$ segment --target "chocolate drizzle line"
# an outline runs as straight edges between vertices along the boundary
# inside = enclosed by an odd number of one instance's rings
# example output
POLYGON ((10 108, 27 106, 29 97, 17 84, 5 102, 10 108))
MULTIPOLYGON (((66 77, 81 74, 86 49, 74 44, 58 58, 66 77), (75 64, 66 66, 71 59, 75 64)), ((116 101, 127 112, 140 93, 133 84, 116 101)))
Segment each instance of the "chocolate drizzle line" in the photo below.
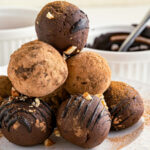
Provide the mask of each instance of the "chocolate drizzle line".
POLYGON ((68 102, 65 108, 63 113, 62 114, 62 118, 65 118, 69 110, 69 108, 71 108, 74 104, 75 102, 79 100, 79 98, 77 98, 74 96, 75 97, 72 96, 68 102), (72 103, 71 104, 71 102, 72 102, 72 103))
POLYGON ((89 120, 88 121, 87 126, 86 124, 86 128, 88 128, 95 117, 97 110, 100 105, 100 101, 99 101, 95 109, 94 110, 94 111, 91 116, 89 120))
POLYGON ((88 22, 89 22, 87 17, 83 18, 82 18, 74 24, 71 28, 70 32, 71 34, 79 31, 84 29, 88 29, 89 27, 88 26, 88 22))
POLYGON ((92 130, 99 121, 102 117, 103 116, 103 112, 106 111, 104 106, 103 108, 99 114, 98 115, 94 124, 92 128, 92 130))
MULTIPOLYGON (((85 99, 84 99, 82 100, 81 100, 76 109, 74 112, 74 115, 77 115, 79 112, 85 101, 85 99)), ((82 98, 81 96, 79 100, 82 98)))
POLYGON ((83 112, 82 119, 81 117, 82 121, 85 119, 86 113, 87 113, 89 108, 91 105, 93 101, 93 98, 90 102, 90 103, 87 104, 83 112))

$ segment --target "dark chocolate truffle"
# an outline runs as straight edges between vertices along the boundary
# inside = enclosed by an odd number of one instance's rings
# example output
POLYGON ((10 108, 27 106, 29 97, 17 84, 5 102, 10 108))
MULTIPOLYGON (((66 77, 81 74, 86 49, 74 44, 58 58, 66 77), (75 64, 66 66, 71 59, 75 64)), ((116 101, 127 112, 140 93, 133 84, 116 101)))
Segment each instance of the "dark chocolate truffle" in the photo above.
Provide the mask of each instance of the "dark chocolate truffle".
POLYGON ((48 105, 43 101, 37 98, 29 98, 26 96, 22 96, 18 97, 10 97, 9 101, 6 101, 1 105, 0 110, 0 124, 1 130, 4 136, 11 142, 18 145, 25 146, 31 146, 39 144, 49 137, 52 132, 55 125, 54 113, 52 111, 48 105))
POLYGON ((104 93, 104 91, 106 91, 110 84, 111 80, 111 71, 108 64, 106 60, 98 54, 93 52, 82 52, 72 57, 67 60, 68 69, 69 75, 68 73, 68 77, 65 83, 65 87, 68 92, 72 95, 77 94, 82 94, 85 92, 87 92, 91 94, 95 94, 104 93))
POLYGON ((48 4, 42 9, 37 17, 35 26, 38 38, 40 40, 50 44, 56 48, 61 53, 63 53, 63 51, 68 49, 69 47, 74 46, 78 49, 75 50, 82 50, 86 43, 89 29, 89 21, 87 15, 76 6, 67 2, 63 1, 56 1, 48 4))
POLYGON ((5 98, 10 96, 11 95, 11 91, 12 85, 8 77, 6 76, 0 76, 0 97, 5 98))
POLYGON ((70 96, 72 97, 64 102, 63 102, 58 111, 57 120, 58 129, 59 129, 62 136, 64 138, 72 143, 85 148, 91 148, 96 146, 102 143, 103 141, 107 136, 109 132, 111 123, 110 117, 110 113, 108 111, 104 101, 103 98, 99 98, 98 96, 94 96, 88 95, 86 97, 84 96, 86 93, 82 96, 83 95, 78 95, 70 96))
POLYGON ((111 114, 112 120, 112 130, 119 130, 127 128, 131 126, 137 122, 141 117, 144 111, 144 108, 143 101, 140 95, 134 88, 127 84, 122 82, 112 81, 110 86, 106 92, 104 94, 105 100, 108 106, 109 110, 111 114))

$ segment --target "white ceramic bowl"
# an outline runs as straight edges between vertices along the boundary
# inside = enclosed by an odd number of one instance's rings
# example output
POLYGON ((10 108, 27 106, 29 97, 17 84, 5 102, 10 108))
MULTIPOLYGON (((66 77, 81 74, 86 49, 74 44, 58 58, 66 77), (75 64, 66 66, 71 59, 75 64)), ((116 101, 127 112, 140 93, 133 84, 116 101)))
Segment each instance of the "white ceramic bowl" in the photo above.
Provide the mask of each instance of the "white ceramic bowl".
MULTIPOLYGON (((122 77, 130 79, 132 79, 140 81, 147 83, 150 83, 150 51, 131 52, 115 52, 92 49, 89 49, 89 48, 86 50, 94 51, 98 53, 105 58, 106 58, 111 68, 112 72, 112 77, 122 77)), ((95 38, 101 34, 111 32, 121 32, 123 31, 130 32, 132 31, 134 27, 130 26, 115 26, 113 27, 106 27, 98 28, 94 30, 91 30, 89 36, 88 43, 92 44, 95 38)))
POLYGON ((36 9, 27 8, 23 8, 7 7, 0 7, 0 66, 2 66, 8 64, 11 53, 20 47, 23 43, 36 39, 36 35, 34 26, 34 22, 38 12, 36 9))

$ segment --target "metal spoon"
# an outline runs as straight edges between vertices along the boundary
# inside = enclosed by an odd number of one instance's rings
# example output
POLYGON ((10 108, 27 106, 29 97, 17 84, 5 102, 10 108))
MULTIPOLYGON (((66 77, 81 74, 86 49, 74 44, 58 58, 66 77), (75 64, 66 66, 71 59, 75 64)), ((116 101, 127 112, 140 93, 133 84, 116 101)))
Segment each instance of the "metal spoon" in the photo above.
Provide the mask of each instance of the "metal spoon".
POLYGON ((126 52, 131 45, 132 45, 135 40, 137 36, 139 36, 144 29, 145 29, 146 25, 146 24, 150 18, 150 10, 149 10, 143 19, 140 23, 130 34, 125 41, 124 41, 119 49, 119 52, 126 52))

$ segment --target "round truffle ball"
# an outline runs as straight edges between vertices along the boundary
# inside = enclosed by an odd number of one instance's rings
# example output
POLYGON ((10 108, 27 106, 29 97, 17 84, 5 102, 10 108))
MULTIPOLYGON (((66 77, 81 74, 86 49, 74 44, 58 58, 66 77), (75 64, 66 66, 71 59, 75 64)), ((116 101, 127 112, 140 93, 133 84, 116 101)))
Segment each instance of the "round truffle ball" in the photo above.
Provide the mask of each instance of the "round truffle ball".
POLYGON ((127 128, 131 126, 137 122, 141 117, 144 111, 144 108, 143 101, 140 95, 134 88, 127 84, 122 82, 112 81, 110 86, 106 92, 104 94, 105 100, 107 104, 112 117, 112 130, 119 130, 127 128))
POLYGON ((57 125, 62 137, 74 144, 75 144, 81 147, 88 148, 92 148, 102 143, 103 141, 107 136, 109 132, 111 124, 110 115, 110 114, 107 109, 105 103, 103 99, 96 96, 88 95, 85 97, 81 95, 75 95, 70 97, 70 99, 63 102, 58 111, 57 120, 57 125))
POLYGON ((88 35, 89 27, 89 21, 87 15, 77 7, 74 5, 64 1, 55 1, 57 2, 52 2, 46 5, 40 12, 37 17, 35 25, 38 38, 40 40, 50 44, 56 48, 60 53, 64 53, 62 52, 67 49, 71 46, 76 46, 78 50, 82 50, 86 43, 88 35))
POLYGON ((11 91, 12 85, 8 77, 6 76, 0 76, 0 97, 5 98, 10 96, 11 95, 11 91))
POLYGON ((89 92, 87 93, 94 94, 103 93, 109 87, 111 80, 111 72, 109 67, 105 59, 98 54, 93 52, 82 52, 72 57, 67 60, 68 70, 69 74, 67 79, 65 85, 66 90, 71 94, 82 94, 85 92, 89 92))
POLYGON ((40 97, 45 96, 53 92, 54 91, 64 83, 68 75, 68 71, 66 62, 65 61, 59 53, 51 46, 43 42, 39 41, 33 41, 23 45, 23 46, 12 54, 8 68, 8 75, 15 89, 19 92, 25 95, 35 97, 40 97))
POLYGON ((1 105, 0 110, 0 124, 1 130, 4 136, 11 142, 18 145, 25 146, 31 146, 35 145, 40 144, 45 141, 44 140, 48 138, 52 132, 55 124, 55 118, 53 113, 49 106, 43 101, 42 101, 37 98, 29 98, 26 96, 22 96, 18 97, 11 97, 11 100, 7 101, 6 101, 1 105))

